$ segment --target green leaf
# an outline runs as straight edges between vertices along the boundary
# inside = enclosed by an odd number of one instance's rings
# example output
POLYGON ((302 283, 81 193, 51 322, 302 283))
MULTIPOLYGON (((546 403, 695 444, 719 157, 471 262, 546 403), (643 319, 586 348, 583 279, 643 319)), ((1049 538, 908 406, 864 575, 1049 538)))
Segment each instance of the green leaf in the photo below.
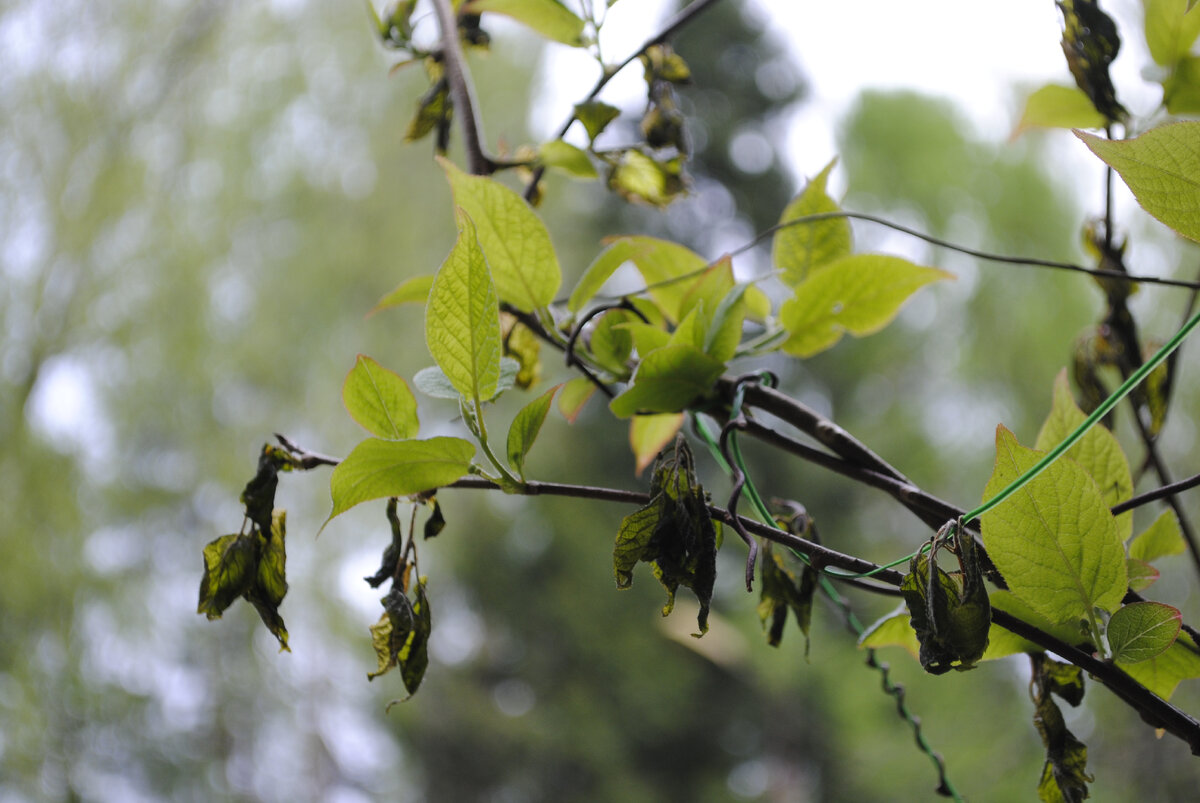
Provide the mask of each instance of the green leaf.
POLYGON ((808 641, 811 619, 813 597, 817 586, 817 574, 810 566, 802 566, 800 579, 790 564, 787 554, 776 550, 771 542, 765 542, 761 557, 762 586, 757 611, 762 625, 768 632, 768 643, 772 646, 779 646, 789 610, 793 613, 806 641, 806 656, 808 651, 808 641))
MULTIPOLYGON (((773 257, 775 266, 783 271, 783 281, 793 287, 804 281, 811 272, 850 254, 852 246, 850 221, 844 217, 825 220, 795 225, 778 230, 773 237, 773 257)), ((785 207, 780 219, 780 225, 805 216, 840 211, 840 207, 826 192, 827 179, 837 161, 835 157, 807 185, 803 191, 785 207)))
POLYGON ((450 437, 436 437, 424 440, 388 441, 377 439, 365 439, 332 471, 331 492, 333 503, 330 519, 362 502, 379 498, 407 496, 438 488, 454 482, 468 472, 476 447, 467 440, 450 437))
POLYGON ((679 412, 712 390, 713 384, 724 370, 724 364, 694 347, 682 345, 668 345, 651 352, 643 357, 633 377, 633 384, 610 403, 610 409, 617 417, 626 418, 639 412, 662 413, 679 412))
POLYGON ((369 316, 383 310, 409 303, 426 303, 433 283, 434 277, 430 275, 422 275, 408 279, 382 298, 368 314, 369 316))
POLYGON ((1188 55, 1200 32, 1200 13, 1191 13, 1191 3, 1187 0, 1143 0, 1145 37, 1151 56, 1157 64, 1169 68, 1188 55))
MULTIPOLYGON (((433 398, 456 400, 463 398, 452 382, 438 366, 430 366, 415 372, 412 383, 419 391, 433 398)), ((503 357, 500 361, 500 375, 493 398, 513 387, 521 370, 521 362, 509 357, 503 357)))
POLYGON ((1162 82, 1163 88, 1163 103, 1169 113, 1176 115, 1191 115, 1200 114, 1200 57, 1190 56, 1179 61, 1170 76, 1162 82))
POLYGON ((596 391, 596 385, 585 377, 577 377, 570 380, 563 386, 563 390, 559 397, 559 409, 566 421, 573 424, 578 417, 583 407, 596 391))
POLYGON ((617 328, 627 331, 632 337, 634 346, 639 355, 646 355, 672 343, 672 334, 657 326, 645 323, 639 320, 633 320, 619 325, 617 328))
POLYGON ((911 624, 911 620, 906 603, 901 603, 896 609, 882 617, 867 628, 858 639, 858 647, 875 649, 895 646, 903 648, 917 661, 921 645, 911 624))
POLYGON ((488 400, 496 395, 500 371, 501 343, 498 300, 485 259, 475 235, 475 228, 470 218, 464 218, 456 244, 436 275, 427 303, 425 324, 427 345, 433 358, 461 396, 469 400, 488 400))
POLYGON ((543 144, 538 151, 538 157, 544 166, 559 170, 573 177, 584 179, 594 179, 598 177, 596 169, 587 153, 583 150, 560 139, 543 144))
POLYGON ((596 320, 588 338, 588 349, 593 359, 597 364, 616 377, 627 378, 630 373, 630 369, 627 363, 631 355, 634 342, 629 330, 620 325, 633 320, 633 316, 627 310, 613 309, 604 313, 596 320))
POLYGON ((530 311, 550 305, 561 284, 561 270, 548 233, 542 222, 518 193, 488 177, 467 175, 448 160, 439 157, 439 161, 446 173, 457 206, 464 210, 474 223, 479 246, 486 257, 500 300, 511 304, 521 311, 530 311))
POLYGON ((682 173, 683 157, 657 159, 636 149, 629 149, 624 152, 610 170, 607 180, 607 186, 629 202, 644 202, 660 208, 667 205, 684 192, 682 173))
POLYGON ((593 142, 613 120, 619 116, 620 112, 618 108, 599 101, 589 101, 575 106, 574 111, 575 119, 579 120, 584 127, 589 137, 589 141, 593 142))
POLYGON ((658 454, 673 440, 684 422, 684 413, 663 413, 665 414, 635 416, 631 421, 629 439, 636 463, 636 472, 639 476, 653 461, 658 454))
POLYGON ((1096 110, 1090 99, 1079 88, 1057 85, 1046 85, 1033 92, 1026 100, 1024 109, 1013 136, 1032 128, 1104 128, 1107 119, 1096 110))
MULTIPOLYGON (((1039 614, 1008 590, 994 590, 989 596, 992 607, 1005 612, 1064 642, 1090 651, 1094 649, 1091 633, 1077 622, 1055 624, 1039 614)), ((990 642, 983 661, 1017 653, 1040 653, 1043 648, 993 623, 989 636, 990 642)))
POLYGON ((629 238, 618 238, 609 244, 593 261, 586 270, 568 299, 568 309, 573 313, 579 312, 595 295, 616 270, 631 258, 633 244, 629 238))
MULTIPOLYGON (((1115 436, 1103 426, 1094 426, 1064 455, 1079 464, 1092 478, 1100 489, 1106 505, 1111 507, 1132 497, 1133 483, 1127 460, 1115 436)), ((1038 435, 1035 448, 1047 452, 1064 440, 1086 419, 1086 415, 1074 404, 1065 369, 1057 375, 1054 386, 1052 408, 1038 435)), ((1116 517, 1116 533, 1123 542, 1132 534, 1132 511, 1116 517)))
POLYGON ((449 83, 443 78, 432 80, 430 88, 418 100, 417 110, 407 126, 404 136, 404 140, 411 143, 420 140, 436 129, 439 129, 439 144, 443 135, 448 134, 450 122, 453 114, 453 103, 449 93, 449 83))
POLYGON ((210 620, 221 618, 222 614, 238 597, 242 596, 254 581, 259 557, 255 535, 235 533, 219 537, 204 547, 203 554, 205 567, 200 586, 197 612, 204 614, 210 620))
POLYGON ((954 277, 943 271, 917 265, 897 257, 878 255, 851 255, 838 260, 817 271, 796 288, 795 294, 783 304, 780 314, 781 323, 790 334, 782 349, 798 357, 809 357, 829 348, 840 340, 844 331, 861 337, 877 332, 894 319, 904 302, 919 288, 934 281, 954 277))
POLYGON ((673 322, 679 321, 686 314, 685 303, 694 284, 686 279, 693 276, 701 279, 708 265, 708 261, 693 251, 677 243, 646 236, 622 237, 628 248, 626 259, 633 262, 650 288, 650 295, 666 317, 673 322))
POLYGON ((1129 545, 1129 557, 1136 560, 1151 562, 1161 557, 1184 553, 1186 547, 1177 517, 1173 510, 1167 509, 1142 533, 1132 540, 1129 545))
POLYGON ((1187 238, 1200 241, 1200 122, 1182 122, 1158 127, 1132 139, 1112 141, 1079 131, 1074 132, 1098 157, 1117 171, 1146 211, 1161 222, 1187 238))
POLYGON ((527 26, 542 36, 553 41, 579 48, 585 44, 583 39, 584 21, 556 0, 472 0, 467 7, 467 11, 471 13, 491 12, 507 16, 527 26))
POLYGON ((288 644, 288 632, 278 609, 288 590, 286 579, 286 511, 280 510, 275 512, 272 528, 269 534, 258 531, 259 549, 259 560, 253 580, 244 596, 255 608, 263 622, 279 642, 281 651, 290 651, 288 644))
POLYGON ((523 478, 525 457, 535 441, 545 420, 555 394, 562 385, 556 385, 527 405, 518 413, 510 427, 507 440, 507 458, 511 467, 523 478))
POLYGON ((1120 668, 1152 692, 1165 700, 1169 700, 1181 680, 1200 677, 1200 650, 1189 635, 1183 632, 1165 652, 1148 660, 1132 664, 1117 662, 1120 668))
POLYGON ((393 372, 384 368, 371 358, 361 354, 347 376, 342 389, 343 403, 351 417, 367 431, 381 438, 399 440, 410 438, 416 435, 419 426, 416 401, 404 380, 393 372))
MULTIPOLYGON (((1127 582, 1124 551, 1114 520, 1096 484, 1083 468, 1070 459, 1056 461, 1002 504, 982 516, 982 538, 989 555, 1016 597, 1053 624, 1073 623, 1092 618, 1095 607, 1115 612, 1125 594, 1127 582)), ((1001 425, 997 428, 995 468, 982 497, 989 500, 1039 460, 1043 453, 1020 446, 1013 434, 1001 425)))
POLYGON ((1127 567, 1128 583, 1130 590, 1137 592, 1143 591, 1155 583, 1160 577, 1159 571, 1150 564, 1144 561, 1131 558, 1126 561, 1127 567))
POLYGON ((1155 602, 1139 602, 1126 605, 1114 613, 1108 624, 1107 633, 1112 660, 1128 664, 1142 662, 1160 655, 1174 643, 1180 631, 1183 616, 1179 610, 1171 606, 1155 602))

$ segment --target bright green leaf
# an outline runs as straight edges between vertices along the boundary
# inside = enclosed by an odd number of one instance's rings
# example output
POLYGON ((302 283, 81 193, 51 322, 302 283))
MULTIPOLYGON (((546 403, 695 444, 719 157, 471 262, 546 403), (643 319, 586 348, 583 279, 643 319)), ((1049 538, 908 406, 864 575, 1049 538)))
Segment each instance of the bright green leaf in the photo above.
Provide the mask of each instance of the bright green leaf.
POLYGON ((1161 222, 1189 239, 1200 240, 1200 122, 1183 122, 1160 126, 1132 139, 1112 141, 1079 131, 1074 132, 1097 156, 1117 171, 1146 211, 1161 222))
POLYGON ((400 440, 414 437, 419 429, 416 401, 404 380, 393 372, 384 368, 371 358, 360 354, 353 369, 348 373, 342 389, 343 402, 350 416, 370 433, 384 439, 400 440))
POLYGON ((1151 659, 1132 664, 1119 664, 1120 668, 1152 692, 1165 700, 1170 698, 1181 680, 1200 677, 1200 649, 1189 635, 1181 633, 1176 640, 1165 652, 1151 659))
POLYGON ((780 319, 790 336, 783 346, 785 351, 798 357, 809 357, 837 344, 845 331, 860 337, 877 332, 894 319, 904 302, 919 288, 934 281, 954 277, 944 271, 916 265, 898 257, 878 255, 851 255, 824 266, 796 288, 794 296, 786 301, 781 308, 780 319))
POLYGON ((683 413, 664 413, 664 414, 636 416, 632 418, 630 426, 630 444, 636 460, 636 472, 639 476, 653 461, 658 454, 673 440, 682 426, 685 417, 683 413))
POLYGON ((486 262, 477 240, 471 219, 463 217, 461 231, 454 247, 435 277, 426 308, 426 340, 431 354, 459 394, 469 400, 488 400, 496 395, 500 373, 501 343, 498 300, 486 262))
POLYGON ((679 156, 667 159, 656 159, 636 149, 630 149, 623 152, 618 161, 611 167, 607 181, 608 187, 630 202, 644 202, 659 207, 665 207, 685 191, 682 175, 683 158, 679 156))
MULTIPOLYGON (((1090 644, 1091 635, 1076 622, 1054 624, 1036 612, 1009 591, 1003 589, 992 591, 989 598, 993 608, 1007 613, 1068 644, 1075 645, 1090 644)), ((1033 653, 1042 652, 1043 648, 993 623, 989 635, 991 641, 982 661, 1017 653, 1033 653)))
MULTIPOLYGON (((1116 530, 1115 522, 1097 486, 1085 470, 1072 460, 1058 460, 1000 505, 982 516, 982 539, 990 557, 1007 582, 1012 593, 1041 616, 1056 624, 1090 619, 1096 607, 1111 611, 1116 610, 1125 594, 1127 583, 1124 548, 1116 530)), ((995 468, 983 495, 984 501, 996 495, 1040 459, 1043 453, 1021 446, 1012 433, 1001 425, 997 428, 995 468)))
POLYGON ((364 501, 395 496, 402 497, 438 488, 453 482, 468 472, 476 447, 467 440, 450 437, 436 437, 425 440, 388 441, 377 439, 365 439, 332 471, 331 492, 333 503, 330 519, 364 501))
POLYGON ((524 312, 547 306, 554 298, 561 284, 561 270, 548 233, 542 222, 518 193, 488 177, 468 175, 449 161, 439 157, 439 161, 446 173, 457 206, 464 210, 474 223, 479 245, 485 256, 500 299, 524 312))
POLYGON ((1200 12, 1192 13, 1189 0, 1143 0, 1145 39, 1152 57, 1159 66, 1170 67, 1188 55, 1192 45, 1200 34, 1200 12))
MULTIPOLYGON (((833 218, 825 220, 793 225, 776 231, 773 241, 773 257, 775 266, 783 271, 783 281, 793 287, 804 281, 811 272, 850 254, 852 245, 851 227, 848 218, 833 218)), ((808 184, 802 192, 785 207, 780 219, 780 224, 810 215, 840 211, 840 207, 826 192, 827 179, 836 163, 836 158, 826 165, 808 184)))
POLYGON ((640 355, 646 355, 671 343, 672 334, 657 326, 645 323, 639 320, 634 320, 618 325, 617 328, 628 331, 632 337, 634 345, 640 355))
POLYGON ((468 5, 468 11, 472 13, 490 12, 505 15, 527 26, 545 38, 574 47, 581 47, 584 43, 582 36, 585 22, 556 0, 473 0, 468 5))
POLYGON ((917 661, 920 645, 912 625, 907 606, 901 603, 898 607, 869 626, 860 636, 858 642, 858 647, 875 649, 894 646, 904 648, 917 661))
POLYGON ((1180 631, 1182 616, 1179 610, 1171 606, 1155 602, 1138 602, 1124 606, 1114 613, 1108 624, 1107 633, 1112 659, 1118 662, 1129 664, 1138 663, 1160 655, 1174 643, 1180 631))
POLYGON ((550 168, 558 169, 571 176, 583 179, 597 179, 598 174, 590 158, 586 152, 559 139, 544 144, 539 148, 538 156, 542 164, 550 168))
POLYGON ((1150 564, 1142 560, 1130 558, 1126 561, 1127 567, 1128 583, 1130 590, 1137 592, 1143 591, 1155 583, 1160 575, 1159 571, 1150 564))
POLYGON ((622 324, 633 320, 633 316, 626 310, 620 309, 611 309, 599 316, 591 330, 588 340, 588 350, 596 363, 615 376, 626 379, 631 371, 627 364, 631 355, 634 343, 631 334, 622 324))
POLYGON ((1027 99, 1020 119, 1013 136, 1032 128, 1104 128, 1106 121, 1105 117, 1097 111, 1089 98, 1079 88, 1060 85, 1046 85, 1033 92, 1027 99))
MULTIPOLYGON (((1090 475, 1100 489, 1105 502, 1110 508, 1132 496, 1133 482, 1127 460, 1115 436, 1103 426, 1093 426, 1064 456, 1074 460, 1090 475)), ((1065 439, 1086 419, 1086 415, 1075 404, 1064 369, 1057 375, 1054 386, 1052 408, 1038 436, 1035 448, 1042 451, 1048 451, 1065 439)), ((1132 534, 1132 512, 1126 512, 1116 518, 1117 534, 1123 542, 1132 534)))
POLYGON ((691 309, 683 318, 668 339, 668 345, 679 345, 690 346, 703 351, 709 316, 707 315, 703 305, 691 309))
POLYGON ((576 421, 583 407, 596 391, 596 384, 584 377, 577 377, 570 380, 563 386, 563 390, 559 397, 559 409, 565 419, 572 424, 576 421))
POLYGON ((385 309, 409 303, 415 303, 426 304, 434 277, 428 274, 411 278, 403 282, 396 288, 382 298, 368 314, 369 316, 385 309))
POLYGON ((1163 83, 1163 103, 1169 113, 1176 115, 1191 115, 1200 114, 1200 57, 1190 56, 1179 61, 1172 73, 1163 83))
POLYGON ((524 460, 537 437, 544 422, 555 394, 562 385, 556 385, 528 404, 518 413, 510 427, 507 440, 507 458, 510 465, 520 476, 524 477, 524 460))
POLYGON ((683 306, 693 285, 685 278, 694 276, 700 278, 708 265, 707 260, 684 246, 668 241, 646 236, 623 237, 629 248, 627 259, 633 262, 649 287, 651 297, 670 321, 679 321, 687 311, 683 306))
POLYGON ((575 105, 574 110, 575 119, 579 120, 587 132, 590 141, 594 142, 597 137, 611 122, 619 116, 620 112, 618 108, 599 101, 590 101, 575 105))
POLYGON ((1162 557, 1183 553, 1186 547, 1177 517, 1173 510, 1167 509, 1142 533, 1132 540, 1129 545, 1129 557, 1136 560, 1151 562, 1162 557))
POLYGON ((639 412, 661 413, 678 412, 711 391, 714 383, 724 370, 724 364, 693 347, 682 345, 668 345, 651 352, 643 357, 634 376, 632 385, 610 403, 610 410, 623 419, 639 412))
POLYGON ((629 238, 618 238, 609 244, 593 261, 586 270, 568 299, 568 310, 574 313, 578 312, 591 300, 604 284, 621 265, 630 260, 632 252, 632 244, 629 238))

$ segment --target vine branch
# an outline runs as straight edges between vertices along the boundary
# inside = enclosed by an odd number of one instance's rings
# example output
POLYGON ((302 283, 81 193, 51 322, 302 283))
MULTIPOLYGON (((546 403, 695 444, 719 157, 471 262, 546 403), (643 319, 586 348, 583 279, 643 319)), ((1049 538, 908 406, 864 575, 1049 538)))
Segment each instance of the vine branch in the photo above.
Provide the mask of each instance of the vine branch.
POLYGON ((474 92, 469 73, 466 67, 460 40, 457 17, 451 5, 451 0, 433 0, 441 35, 441 52, 446 76, 453 101, 459 110, 459 118, 470 173, 476 175, 490 175, 494 170, 495 164, 485 153, 482 134, 482 123, 477 114, 474 92))

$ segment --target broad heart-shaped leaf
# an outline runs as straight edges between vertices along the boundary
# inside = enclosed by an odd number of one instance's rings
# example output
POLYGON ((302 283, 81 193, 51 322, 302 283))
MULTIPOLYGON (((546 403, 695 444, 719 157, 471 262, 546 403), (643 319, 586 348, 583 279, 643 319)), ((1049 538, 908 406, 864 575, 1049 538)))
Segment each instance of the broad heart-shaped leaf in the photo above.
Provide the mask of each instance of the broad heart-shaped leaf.
MULTIPOLYGON (((679 321, 688 310, 683 309, 685 299, 696 281, 683 278, 694 275, 699 278, 708 264, 707 260, 684 246, 668 241, 646 236, 629 236, 613 241, 610 249, 623 248, 606 259, 604 267, 607 271, 606 279, 623 261, 632 261, 649 287, 651 297, 665 316, 673 322, 679 321)), ((590 283, 595 279, 588 279, 594 269, 590 268, 584 280, 590 283)), ((598 269, 596 279, 602 274, 598 269)))
POLYGON ((1151 562, 1161 557, 1183 553, 1186 547, 1177 517, 1173 510, 1166 509, 1148 528, 1129 543, 1129 557, 1136 560, 1151 562))
POLYGON ((419 426, 416 401, 404 380, 397 374, 380 366, 375 360, 360 354, 345 380, 342 393, 344 405, 353 419, 372 434, 385 439, 400 440, 415 437, 419 426))
POLYGON ((1148 660, 1130 664, 1118 662, 1119 667, 1149 690, 1165 700, 1170 699, 1180 681, 1200 677, 1200 649, 1188 634, 1182 633, 1165 652, 1148 660))
POLYGON ((1112 141, 1079 131, 1074 132, 1098 157, 1117 171, 1146 211, 1161 222, 1187 238, 1200 241, 1200 122, 1182 122, 1160 126, 1132 139, 1112 141))
POLYGON ((519 411, 510 427, 507 439, 507 458, 510 465, 520 476, 524 478, 524 460, 537 437, 544 422, 555 394, 562 385, 555 385, 519 411))
POLYGON ((782 305, 780 319, 790 336, 783 346, 785 351, 799 357, 810 357, 836 344, 844 332, 862 336, 876 332, 889 323, 912 293, 926 284, 954 276, 941 270, 916 265, 898 257, 866 254, 844 257, 819 269, 797 287, 794 296, 782 305))
POLYGON ((653 351, 643 357, 634 376, 632 385, 610 403, 610 409, 617 417, 626 418, 639 412, 660 413, 679 412, 711 390, 714 383, 724 370, 724 364, 694 347, 685 345, 668 345, 653 351))
POLYGON ((497 295, 471 219, 464 216, 456 244, 436 275, 427 303, 425 325, 427 345, 434 359, 461 396, 469 400, 488 400, 497 393, 502 346, 497 295))
MULTIPOLYGON (((982 517, 982 536, 986 551, 1016 597, 1055 625, 1093 618, 1095 607, 1115 612, 1125 594, 1127 581, 1124 549, 1113 518, 1097 486, 1085 470, 1067 457, 1057 460, 1015 494, 982 517)), ((1037 462, 1043 453, 1021 446, 1014 435, 1002 425, 997 427, 995 468, 982 497, 989 500, 1037 462)))
POLYGON ((422 275, 408 279, 382 298, 368 314, 370 316, 382 310, 409 303, 426 303, 434 277, 430 275, 422 275))
POLYGON ((895 646, 904 648, 914 659, 918 659, 920 644, 911 623, 910 615, 906 603, 901 603, 898 607, 869 626, 860 636, 858 642, 858 647, 874 649, 895 646))
POLYGON ((468 11, 472 13, 491 12, 506 15, 529 27, 547 39, 578 48, 584 44, 583 37, 584 21, 556 0, 473 0, 468 5, 468 11))
MULTIPOLYGON (((773 258, 776 267, 782 270, 784 282, 793 287, 805 280, 812 271, 850 254, 852 241, 850 223, 846 218, 834 218, 808 223, 798 224, 777 230, 773 240, 773 258)), ((786 206, 780 218, 780 224, 806 216, 840 211, 840 206, 825 192, 829 175, 836 162, 836 157, 812 179, 801 193, 786 206)))
POLYGON ((1159 66, 1170 67, 1188 55, 1192 45, 1200 34, 1200 13, 1191 13, 1191 3, 1187 0, 1143 0, 1145 39, 1152 57, 1159 66))
POLYGON ((1039 88, 1028 97, 1014 136, 1032 128, 1104 128, 1105 117, 1098 112, 1086 94, 1076 87, 1051 84, 1039 88))
POLYGON ((527 311, 546 306, 553 300, 561 284, 561 270, 548 233, 544 225, 520 195, 507 187, 487 177, 468 175, 444 158, 438 157, 450 184, 456 205, 466 212, 474 223, 479 245, 485 256, 500 299, 523 311, 527 311))
MULTIPOLYGON (((1084 647, 1091 651, 1091 636, 1076 622, 1054 624, 1036 612, 1009 591, 1003 589, 992 591, 989 597, 993 609, 1003 611, 1070 645, 1084 647)), ((994 623, 989 631, 989 646, 981 660, 989 660, 1019 653, 1041 653, 1043 648, 994 623)))
MULTIPOLYGON (((1124 501, 1133 495, 1133 483, 1127 460, 1116 438, 1104 426, 1094 426, 1065 454, 1089 473, 1100 489, 1105 502, 1110 507, 1124 501)), ((1036 441, 1035 448, 1042 451, 1048 451, 1064 440, 1086 419, 1086 415, 1075 405, 1064 368, 1056 377, 1051 411, 1044 423, 1036 441)), ((1132 511, 1116 517, 1117 534, 1123 542, 1132 534, 1132 511)))
POLYGON ((1127 605, 1115 612, 1108 623, 1107 633, 1112 659, 1119 662, 1131 664, 1141 662, 1162 654, 1174 643, 1180 631, 1182 615, 1179 610, 1171 606, 1155 602, 1139 602, 1127 605))
POLYGON ((475 453, 475 446, 467 440, 450 437, 437 437, 424 440, 389 441, 377 439, 365 439, 332 471, 331 482, 333 508, 330 519, 364 501, 395 496, 402 497, 438 488, 453 482, 466 474, 475 453))
POLYGON ((662 413, 664 414, 637 416, 633 417, 630 426, 630 444, 636 460, 636 472, 639 476, 644 470, 667 445, 672 442, 682 426, 684 419, 684 413, 662 413))

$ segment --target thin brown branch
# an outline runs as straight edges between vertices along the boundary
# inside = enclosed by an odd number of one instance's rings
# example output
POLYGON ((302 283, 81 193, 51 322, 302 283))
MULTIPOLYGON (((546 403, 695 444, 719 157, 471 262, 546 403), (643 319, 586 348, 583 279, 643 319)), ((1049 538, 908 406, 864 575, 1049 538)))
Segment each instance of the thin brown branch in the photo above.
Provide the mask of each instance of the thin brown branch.
POLYGON ((441 54, 451 96, 458 111, 458 117, 463 135, 469 172, 475 175, 490 175, 494 170, 494 164, 486 154, 483 144, 482 125, 477 113, 473 87, 465 62, 460 40, 457 17, 451 5, 451 0, 433 0, 441 35, 441 54))

